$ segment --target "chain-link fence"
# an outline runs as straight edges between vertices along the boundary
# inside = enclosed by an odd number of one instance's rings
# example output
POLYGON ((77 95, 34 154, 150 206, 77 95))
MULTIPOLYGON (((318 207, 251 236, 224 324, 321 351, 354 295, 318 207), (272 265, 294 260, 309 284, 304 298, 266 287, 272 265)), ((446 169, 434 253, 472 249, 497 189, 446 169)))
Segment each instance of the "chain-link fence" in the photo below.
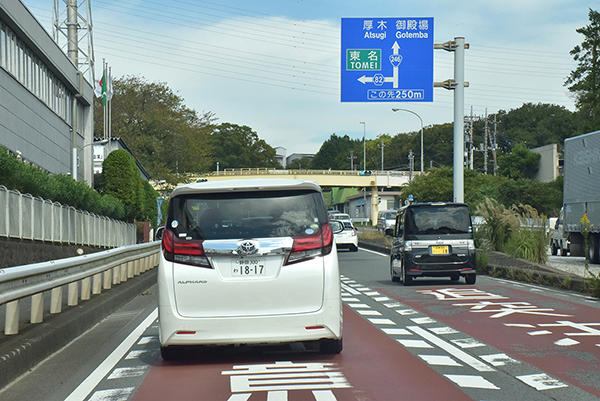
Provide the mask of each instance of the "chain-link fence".
POLYGON ((14 190, 8 190, 5 186, 0 186, 0 236, 5 237, 82 245, 108 247, 117 247, 136 243, 136 225, 97 215, 37 197, 14 190))

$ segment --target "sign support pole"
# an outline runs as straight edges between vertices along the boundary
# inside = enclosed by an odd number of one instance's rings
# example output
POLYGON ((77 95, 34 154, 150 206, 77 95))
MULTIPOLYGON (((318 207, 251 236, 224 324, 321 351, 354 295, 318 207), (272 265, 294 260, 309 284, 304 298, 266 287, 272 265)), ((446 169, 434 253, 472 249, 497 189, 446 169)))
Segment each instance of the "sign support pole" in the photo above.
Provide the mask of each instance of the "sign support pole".
POLYGON ((465 41, 464 37, 455 37, 456 47, 454 51, 454 79, 456 86, 454 89, 454 101, 453 158, 453 201, 459 203, 464 203, 464 49, 464 45, 465 41))

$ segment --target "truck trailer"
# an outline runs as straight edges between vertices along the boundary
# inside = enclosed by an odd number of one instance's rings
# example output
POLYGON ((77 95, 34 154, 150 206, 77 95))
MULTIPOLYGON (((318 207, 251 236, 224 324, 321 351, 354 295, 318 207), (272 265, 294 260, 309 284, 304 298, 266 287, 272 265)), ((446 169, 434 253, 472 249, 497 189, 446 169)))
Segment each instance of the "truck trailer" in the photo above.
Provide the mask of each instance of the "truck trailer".
MULTIPOLYGON (((567 239, 568 252, 576 257, 585 255, 584 238, 584 231, 589 232, 587 252, 587 258, 592 263, 600 263, 600 130, 566 139, 564 143, 564 175, 563 208, 557 224, 563 232, 560 236, 567 239), (582 220, 584 215, 590 220, 586 224, 582 220)), ((561 248, 561 254, 566 254, 566 249, 562 248, 566 244, 562 243, 561 248)), ((556 249, 552 247, 553 254, 556 249)))

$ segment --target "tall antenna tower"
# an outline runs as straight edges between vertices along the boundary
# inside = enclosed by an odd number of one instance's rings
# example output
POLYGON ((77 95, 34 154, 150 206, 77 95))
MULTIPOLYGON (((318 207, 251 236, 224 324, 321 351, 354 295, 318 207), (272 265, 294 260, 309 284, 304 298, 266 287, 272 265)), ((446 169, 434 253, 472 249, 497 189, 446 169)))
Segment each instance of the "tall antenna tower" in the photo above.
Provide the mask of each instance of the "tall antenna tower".
POLYGON ((94 72, 94 55, 92 25, 91 0, 53 0, 53 36, 55 41, 68 56, 70 60, 74 63, 85 79, 93 86, 95 85, 94 72))

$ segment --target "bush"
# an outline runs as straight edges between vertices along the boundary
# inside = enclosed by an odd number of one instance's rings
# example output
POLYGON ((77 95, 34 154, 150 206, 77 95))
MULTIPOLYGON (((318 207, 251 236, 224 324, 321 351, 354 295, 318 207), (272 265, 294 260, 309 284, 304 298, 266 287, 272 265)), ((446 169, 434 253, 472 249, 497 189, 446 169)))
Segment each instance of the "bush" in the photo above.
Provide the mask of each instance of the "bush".
POLYGON ((32 165, 24 163, 14 156, 9 154, 5 148, 0 147, 0 184, 10 189, 29 194, 89 212, 121 220, 124 216, 123 205, 115 198, 105 198, 84 183, 73 180, 70 176, 59 174, 53 175, 32 165))
POLYGON ((140 194, 142 186, 141 179, 135 162, 131 156, 126 150, 120 149, 112 152, 107 156, 103 163, 102 181, 103 183, 102 193, 110 195, 122 202, 125 210, 125 217, 129 222, 133 222, 141 214, 139 204, 140 194))

